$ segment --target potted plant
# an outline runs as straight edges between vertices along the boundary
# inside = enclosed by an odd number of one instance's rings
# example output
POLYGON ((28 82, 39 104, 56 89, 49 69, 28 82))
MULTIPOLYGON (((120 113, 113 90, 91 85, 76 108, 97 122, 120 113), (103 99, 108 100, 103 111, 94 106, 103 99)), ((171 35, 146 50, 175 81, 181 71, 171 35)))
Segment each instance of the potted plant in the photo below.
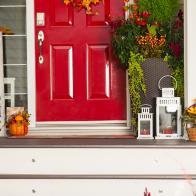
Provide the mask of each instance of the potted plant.
MULTIPOLYGON (((178 87, 177 96, 183 97, 183 90, 184 86, 183 81, 183 70, 184 64, 183 59, 183 14, 181 10, 178 12, 179 8, 179 4, 178 0, 134 0, 134 4, 128 4, 123 9, 129 13, 128 19, 118 19, 112 23, 113 31, 113 37, 112 42, 114 53, 119 60, 119 65, 127 68, 128 72, 131 108, 131 115, 132 129, 135 130, 137 121, 137 114, 139 113, 141 104, 142 105, 141 96, 151 91, 147 90, 145 75, 143 67, 149 58, 157 58, 171 69, 172 75, 177 79, 178 87)), ((148 63, 157 65, 157 61, 153 62, 148 63)), ((128 2, 127 0, 123 2, 128 2)))
POLYGON ((185 109, 182 117, 184 124, 188 134, 190 142, 191 141, 196 141, 196 99, 192 100, 194 101, 193 105, 192 105, 185 109))
POLYGON ((23 112, 19 112, 10 116, 8 120, 6 125, 8 126, 6 126, 8 129, 8 135, 13 136, 23 136, 27 135, 28 131, 28 126, 30 123, 29 119, 30 115, 28 112, 24 111, 23 112))

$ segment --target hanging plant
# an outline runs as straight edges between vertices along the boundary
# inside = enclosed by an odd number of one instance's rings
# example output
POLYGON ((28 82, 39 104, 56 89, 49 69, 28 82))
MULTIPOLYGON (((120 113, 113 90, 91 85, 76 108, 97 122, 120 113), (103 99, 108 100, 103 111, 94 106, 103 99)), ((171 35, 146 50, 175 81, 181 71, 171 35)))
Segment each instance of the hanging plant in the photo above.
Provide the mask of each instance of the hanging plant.
POLYGON ((140 111, 141 101, 141 93, 146 93, 146 87, 144 79, 144 74, 141 64, 144 60, 143 56, 139 53, 135 54, 135 53, 131 51, 130 54, 128 71, 129 83, 129 88, 131 107, 131 118, 132 130, 135 131, 137 123, 137 116, 140 111))
POLYGON ((78 9, 79 11, 83 9, 85 9, 86 13, 86 14, 90 15, 93 14, 92 10, 92 6, 95 5, 96 5, 102 2, 104 0, 63 0, 63 1, 65 5, 69 5, 73 6, 73 7, 78 9))

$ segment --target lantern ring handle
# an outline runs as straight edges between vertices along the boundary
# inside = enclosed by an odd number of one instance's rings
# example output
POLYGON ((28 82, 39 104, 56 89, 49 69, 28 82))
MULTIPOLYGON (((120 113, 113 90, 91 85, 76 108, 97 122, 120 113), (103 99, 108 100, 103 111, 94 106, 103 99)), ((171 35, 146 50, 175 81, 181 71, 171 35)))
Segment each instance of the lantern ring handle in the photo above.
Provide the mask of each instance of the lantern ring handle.
POLYGON ((172 78, 175 82, 175 85, 174 90, 178 89, 177 88, 177 82, 176 78, 170 75, 163 75, 165 76, 161 77, 158 83, 158 86, 159 90, 162 90, 161 85, 161 80, 167 77, 168 77, 172 78))
POLYGON ((152 109, 152 105, 148 104, 142 104, 141 107, 145 107, 146 106, 150 108, 151 109, 152 109))

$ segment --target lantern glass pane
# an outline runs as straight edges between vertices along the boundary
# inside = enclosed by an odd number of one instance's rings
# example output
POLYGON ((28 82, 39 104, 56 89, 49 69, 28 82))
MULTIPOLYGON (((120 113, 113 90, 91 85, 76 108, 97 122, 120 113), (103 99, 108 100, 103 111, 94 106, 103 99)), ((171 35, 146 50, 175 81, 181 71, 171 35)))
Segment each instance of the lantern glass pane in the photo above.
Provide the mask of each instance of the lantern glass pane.
POLYGON ((162 134, 177 134, 177 109, 166 106, 160 106, 159 109, 159 132, 162 134))
POLYGON ((143 121, 145 120, 141 120, 140 123, 140 135, 150 135, 150 121, 148 120, 143 121))

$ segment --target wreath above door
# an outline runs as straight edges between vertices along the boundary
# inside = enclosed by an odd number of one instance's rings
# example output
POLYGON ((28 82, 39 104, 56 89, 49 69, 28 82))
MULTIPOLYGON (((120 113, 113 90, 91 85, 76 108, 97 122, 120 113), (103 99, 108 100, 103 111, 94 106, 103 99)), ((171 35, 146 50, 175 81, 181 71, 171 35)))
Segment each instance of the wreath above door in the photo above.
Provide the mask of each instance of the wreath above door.
POLYGON ((96 12, 94 13, 92 11, 92 6, 95 5, 96 5, 102 2, 104 0, 63 0, 64 4, 68 6, 69 5, 73 6, 75 8, 80 11, 80 10, 85 9, 86 13, 86 14, 91 15, 91 14, 96 14, 96 12))

